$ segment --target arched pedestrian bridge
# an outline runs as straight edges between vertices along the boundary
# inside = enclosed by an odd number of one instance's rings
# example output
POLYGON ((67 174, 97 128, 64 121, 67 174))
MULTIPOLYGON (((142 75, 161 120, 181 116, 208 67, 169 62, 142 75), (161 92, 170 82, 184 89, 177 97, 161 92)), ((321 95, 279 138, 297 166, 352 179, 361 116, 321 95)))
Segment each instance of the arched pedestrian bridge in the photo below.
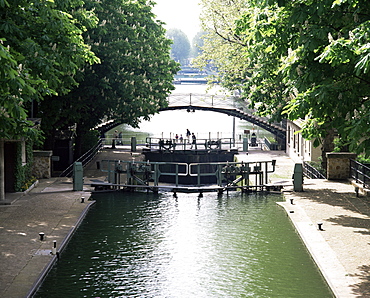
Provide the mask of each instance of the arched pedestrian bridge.
MULTIPOLYGON (((286 135, 286 129, 283 125, 276 123, 270 123, 267 118, 257 117, 251 112, 243 111, 243 107, 236 108, 237 103, 234 97, 223 94, 219 95, 211 94, 205 94, 187 93, 183 94, 179 93, 169 95, 168 100, 169 106, 158 111, 181 110, 186 110, 190 112, 196 110, 217 112, 229 115, 247 121, 264 129, 275 135, 281 143, 285 143, 286 135)), ((104 133, 118 125, 123 124, 115 121, 110 121, 99 126, 98 128, 100 132, 104 133)))
POLYGON ((187 94, 172 94, 168 97, 169 103, 168 107, 160 109, 160 111, 179 110, 187 110, 188 112, 192 112, 196 110, 217 112, 236 117, 249 122, 260 127, 273 134, 283 141, 286 137, 286 128, 279 124, 270 123, 267 118, 264 118, 256 116, 251 113, 243 111, 241 108, 235 108, 236 103, 234 97, 223 95, 199 94, 189 93, 187 94))

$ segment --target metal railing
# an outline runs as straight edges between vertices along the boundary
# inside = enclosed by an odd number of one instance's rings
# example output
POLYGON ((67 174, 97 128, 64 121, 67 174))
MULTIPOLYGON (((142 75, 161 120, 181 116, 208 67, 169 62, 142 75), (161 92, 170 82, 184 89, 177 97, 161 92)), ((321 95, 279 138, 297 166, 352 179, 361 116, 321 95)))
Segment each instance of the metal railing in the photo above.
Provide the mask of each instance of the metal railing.
POLYGON ((225 184, 234 184, 236 177, 241 176, 247 183, 251 182, 250 176, 255 176, 255 186, 261 186, 268 183, 268 174, 275 171, 276 161, 238 162, 197 163, 193 163, 189 164, 185 163, 167 162, 152 162, 109 160, 102 160, 100 170, 107 173, 108 183, 119 185, 131 185, 137 182, 142 185, 149 186, 149 181, 153 182, 154 186, 159 186, 160 177, 166 176, 170 176, 174 177, 174 185, 179 186, 179 177, 183 177, 188 176, 197 178, 194 184, 200 186, 201 184, 201 177, 210 176, 216 178, 216 182, 219 187, 225 184), (124 174, 123 178, 120 174, 124 174))
POLYGON ((196 139, 195 143, 189 138, 185 138, 181 140, 163 138, 147 137, 146 140, 146 146, 152 149, 152 148, 160 150, 177 150, 200 149, 230 149, 235 146, 235 142, 233 138, 205 139, 196 139))
POLYGON ((307 162, 303 162, 303 173, 305 177, 312 179, 326 179, 325 175, 321 173, 321 172, 312 166, 308 163, 307 162))
MULTIPOLYGON (((85 167, 97 154, 103 146, 103 142, 101 138, 92 148, 76 160, 75 162, 81 162, 83 167, 85 167)), ((73 173, 73 167, 74 163, 73 163, 67 167, 59 176, 60 177, 71 177, 73 173)))
POLYGON ((350 159, 350 162, 351 178, 355 179, 356 182, 362 184, 364 188, 370 188, 370 167, 355 160, 350 159))

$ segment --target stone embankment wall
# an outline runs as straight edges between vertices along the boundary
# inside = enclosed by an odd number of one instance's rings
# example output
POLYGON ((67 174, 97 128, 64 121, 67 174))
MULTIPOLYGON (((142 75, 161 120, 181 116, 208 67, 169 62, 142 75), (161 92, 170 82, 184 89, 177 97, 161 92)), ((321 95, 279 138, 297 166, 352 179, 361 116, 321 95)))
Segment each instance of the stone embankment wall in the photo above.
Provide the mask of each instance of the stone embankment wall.
POLYGON ((51 176, 51 161, 52 151, 35 151, 33 152, 34 158, 34 162, 32 170, 32 175, 38 179, 46 178, 50 178, 51 176))
POLYGON ((327 179, 330 180, 345 180, 349 178, 350 176, 350 160, 352 159, 356 159, 356 154, 345 152, 330 152, 332 153, 327 153, 327 179))

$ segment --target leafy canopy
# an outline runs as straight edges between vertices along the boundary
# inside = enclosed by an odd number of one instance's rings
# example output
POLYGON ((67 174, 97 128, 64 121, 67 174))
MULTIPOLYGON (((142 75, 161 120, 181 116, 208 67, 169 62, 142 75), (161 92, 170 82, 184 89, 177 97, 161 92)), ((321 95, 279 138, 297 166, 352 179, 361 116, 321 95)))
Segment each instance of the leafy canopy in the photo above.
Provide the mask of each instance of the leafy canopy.
POLYGON ((99 20, 98 26, 87 31, 84 35, 86 42, 91 46, 91 50, 99 57, 101 63, 83 67, 77 76, 79 85, 65 96, 52 96, 41 104, 40 111, 46 116, 44 130, 49 129, 48 134, 52 136, 54 130, 70 126, 77 123, 81 133, 85 132, 105 120, 111 119, 132 125, 136 127, 142 118, 147 119, 161 108, 167 105, 167 97, 173 88, 173 75, 178 71, 179 67, 170 57, 170 49, 171 41, 165 37, 165 31, 162 23, 155 20, 155 16, 152 12, 153 3, 145 0, 137 0, 125 1, 121 0, 99 1, 85 0, 85 8, 93 10, 99 20))
MULTIPOLYGON (((287 116, 290 120, 305 119, 305 124, 302 132, 305 138, 320 140, 325 137, 327 131, 335 129, 344 145, 349 145, 350 151, 370 153, 370 114, 368 93, 370 84, 369 70, 370 62, 368 39, 370 20, 370 3, 365 0, 335 0, 255 1, 251 0, 243 3, 233 2, 241 5, 239 17, 232 22, 227 37, 209 40, 208 47, 215 49, 220 57, 227 57, 216 61, 221 67, 224 84, 230 88, 241 88, 245 99, 262 114, 269 114, 278 119, 282 116, 287 116), (231 57, 232 50, 238 59, 231 57)), ((224 13, 214 22, 213 38, 218 30, 217 23, 226 20, 224 13)), ((220 11, 220 0, 211 1, 213 12, 220 11)), ((202 59, 217 58, 214 54, 202 59)), ((217 13, 212 14, 216 18, 217 13)))
POLYGON ((27 104, 40 101, 47 95, 52 95, 64 94, 77 84, 75 77, 78 68, 88 63, 99 62, 96 57, 84 42, 82 35, 88 25, 92 25, 97 21, 92 13, 82 8, 77 8, 82 2, 78 0, 59 1, 25 0, 17 0, 7 1, 0 1, 0 36, 2 36, 0 47, 0 138, 11 139, 23 136, 36 136, 37 131, 33 129, 33 124, 27 120, 27 104), (76 8, 76 18, 74 18, 69 12, 76 8))

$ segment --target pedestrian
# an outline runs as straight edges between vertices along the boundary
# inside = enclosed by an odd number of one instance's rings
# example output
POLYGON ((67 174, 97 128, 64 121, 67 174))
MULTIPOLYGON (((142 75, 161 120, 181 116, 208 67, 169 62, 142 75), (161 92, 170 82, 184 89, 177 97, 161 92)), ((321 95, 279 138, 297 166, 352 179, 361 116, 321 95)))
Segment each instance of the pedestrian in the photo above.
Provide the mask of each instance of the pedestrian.
POLYGON ((178 140, 179 137, 177 133, 175 136, 175 141, 177 144, 178 140))
POLYGON ((181 144, 183 141, 183 137, 181 133, 180 135, 180 138, 179 139, 181 144))
POLYGON ((190 138, 191 134, 189 129, 187 129, 186 136, 188 140, 188 143, 190 143, 190 138))
POLYGON ((118 137, 118 132, 119 131, 115 130, 112 141, 112 149, 113 149, 117 148, 115 147, 118 140, 117 141, 118 137))
POLYGON ((195 134, 193 132, 192 134, 192 142, 190 150, 191 148, 192 150, 193 144, 196 150, 197 149, 196 138, 195 134))

